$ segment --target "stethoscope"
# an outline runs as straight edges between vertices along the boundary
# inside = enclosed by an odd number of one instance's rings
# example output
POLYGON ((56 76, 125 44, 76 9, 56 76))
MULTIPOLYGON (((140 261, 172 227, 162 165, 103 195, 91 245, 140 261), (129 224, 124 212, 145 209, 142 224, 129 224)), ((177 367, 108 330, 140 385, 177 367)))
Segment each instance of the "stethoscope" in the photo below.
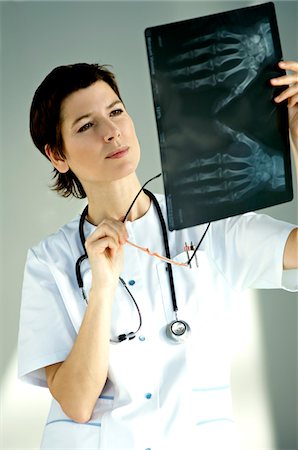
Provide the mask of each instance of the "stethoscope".
MULTIPOLYGON (((166 335, 172 343, 178 344, 185 342, 191 332, 190 326, 186 321, 178 319, 178 309, 176 297, 172 267, 170 263, 167 263, 167 272, 168 274, 172 300, 173 312, 176 319, 167 324, 165 329, 166 335)), ((80 268, 83 261, 88 258, 85 246, 84 224, 88 211, 88 204, 82 212, 79 223, 79 235, 84 252, 78 259, 75 266, 77 282, 83 299, 86 303, 88 303, 84 288, 83 281, 80 268)), ((166 256, 170 260, 170 255, 169 244, 167 234, 167 227, 159 204, 155 196, 143 187, 162 174, 160 174, 145 183, 140 190, 131 205, 123 220, 124 223, 131 209, 139 194, 143 191, 152 201, 157 212, 161 227, 166 256)), ((132 340, 138 333, 142 326, 142 318, 140 310, 136 301, 123 279, 120 276, 119 279, 122 285, 126 290, 134 304, 137 310, 139 318, 139 325, 137 329, 128 333, 119 334, 115 339, 110 339, 111 342, 119 343, 127 340, 132 340)), ((209 223, 201 239, 188 262, 189 265, 206 234, 211 223, 209 223)))

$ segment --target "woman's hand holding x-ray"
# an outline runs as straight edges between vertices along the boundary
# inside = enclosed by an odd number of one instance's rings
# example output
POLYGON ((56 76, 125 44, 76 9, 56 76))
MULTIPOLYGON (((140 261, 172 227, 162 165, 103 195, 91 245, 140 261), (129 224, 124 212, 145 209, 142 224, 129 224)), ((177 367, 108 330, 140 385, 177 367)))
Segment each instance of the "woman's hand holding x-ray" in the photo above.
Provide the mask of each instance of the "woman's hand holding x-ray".
POLYGON ((119 221, 109 219, 105 219, 98 225, 96 229, 86 240, 85 244, 92 272, 92 289, 99 289, 110 288, 117 285, 119 276, 123 265, 123 246, 126 242, 128 235, 124 224, 119 221))
POLYGON ((298 62, 290 61, 281 61, 279 64, 280 67, 285 70, 291 71, 291 73, 271 80, 272 85, 277 86, 289 86, 284 91, 275 98, 275 101, 279 103, 285 100, 289 101, 288 102, 290 135, 291 137, 294 154, 296 161, 296 167, 298 173, 298 62))

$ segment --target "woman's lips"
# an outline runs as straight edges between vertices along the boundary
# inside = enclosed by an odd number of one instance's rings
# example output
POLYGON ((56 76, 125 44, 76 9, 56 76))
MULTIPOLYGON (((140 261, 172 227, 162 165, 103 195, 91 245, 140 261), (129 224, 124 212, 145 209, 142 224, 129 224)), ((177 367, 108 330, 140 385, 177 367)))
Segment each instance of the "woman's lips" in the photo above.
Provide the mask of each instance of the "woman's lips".
POLYGON ((116 159, 121 158, 127 154, 129 149, 128 147, 122 147, 110 153, 106 158, 109 159, 116 159))

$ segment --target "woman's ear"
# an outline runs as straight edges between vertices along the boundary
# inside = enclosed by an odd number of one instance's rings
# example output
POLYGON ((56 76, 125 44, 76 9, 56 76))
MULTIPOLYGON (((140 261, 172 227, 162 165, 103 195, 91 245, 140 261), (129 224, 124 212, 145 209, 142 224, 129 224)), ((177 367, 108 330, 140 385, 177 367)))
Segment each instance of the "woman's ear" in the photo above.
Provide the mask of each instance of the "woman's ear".
POLYGON ((49 158, 52 164, 57 170, 58 172, 62 173, 66 173, 69 169, 69 167, 67 161, 60 156, 57 152, 53 151, 49 145, 50 144, 46 144, 44 148, 46 156, 49 158))

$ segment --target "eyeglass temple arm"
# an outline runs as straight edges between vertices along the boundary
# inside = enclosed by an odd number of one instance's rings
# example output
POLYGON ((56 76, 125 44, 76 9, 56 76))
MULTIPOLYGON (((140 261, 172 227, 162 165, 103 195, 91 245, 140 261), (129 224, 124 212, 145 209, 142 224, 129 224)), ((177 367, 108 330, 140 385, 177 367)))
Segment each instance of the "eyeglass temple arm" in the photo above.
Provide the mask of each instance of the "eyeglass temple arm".
POLYGON ((188 265, 187 263, 183 263, 175 261, 163 256, 156 252, 151 252, 149 249, 149 248, 142 247, 129 241, 126 241, 126 243, 142 251, 143 251, 149 255, 164 260, 164 261, 175 265, 187 267, 188 265))

